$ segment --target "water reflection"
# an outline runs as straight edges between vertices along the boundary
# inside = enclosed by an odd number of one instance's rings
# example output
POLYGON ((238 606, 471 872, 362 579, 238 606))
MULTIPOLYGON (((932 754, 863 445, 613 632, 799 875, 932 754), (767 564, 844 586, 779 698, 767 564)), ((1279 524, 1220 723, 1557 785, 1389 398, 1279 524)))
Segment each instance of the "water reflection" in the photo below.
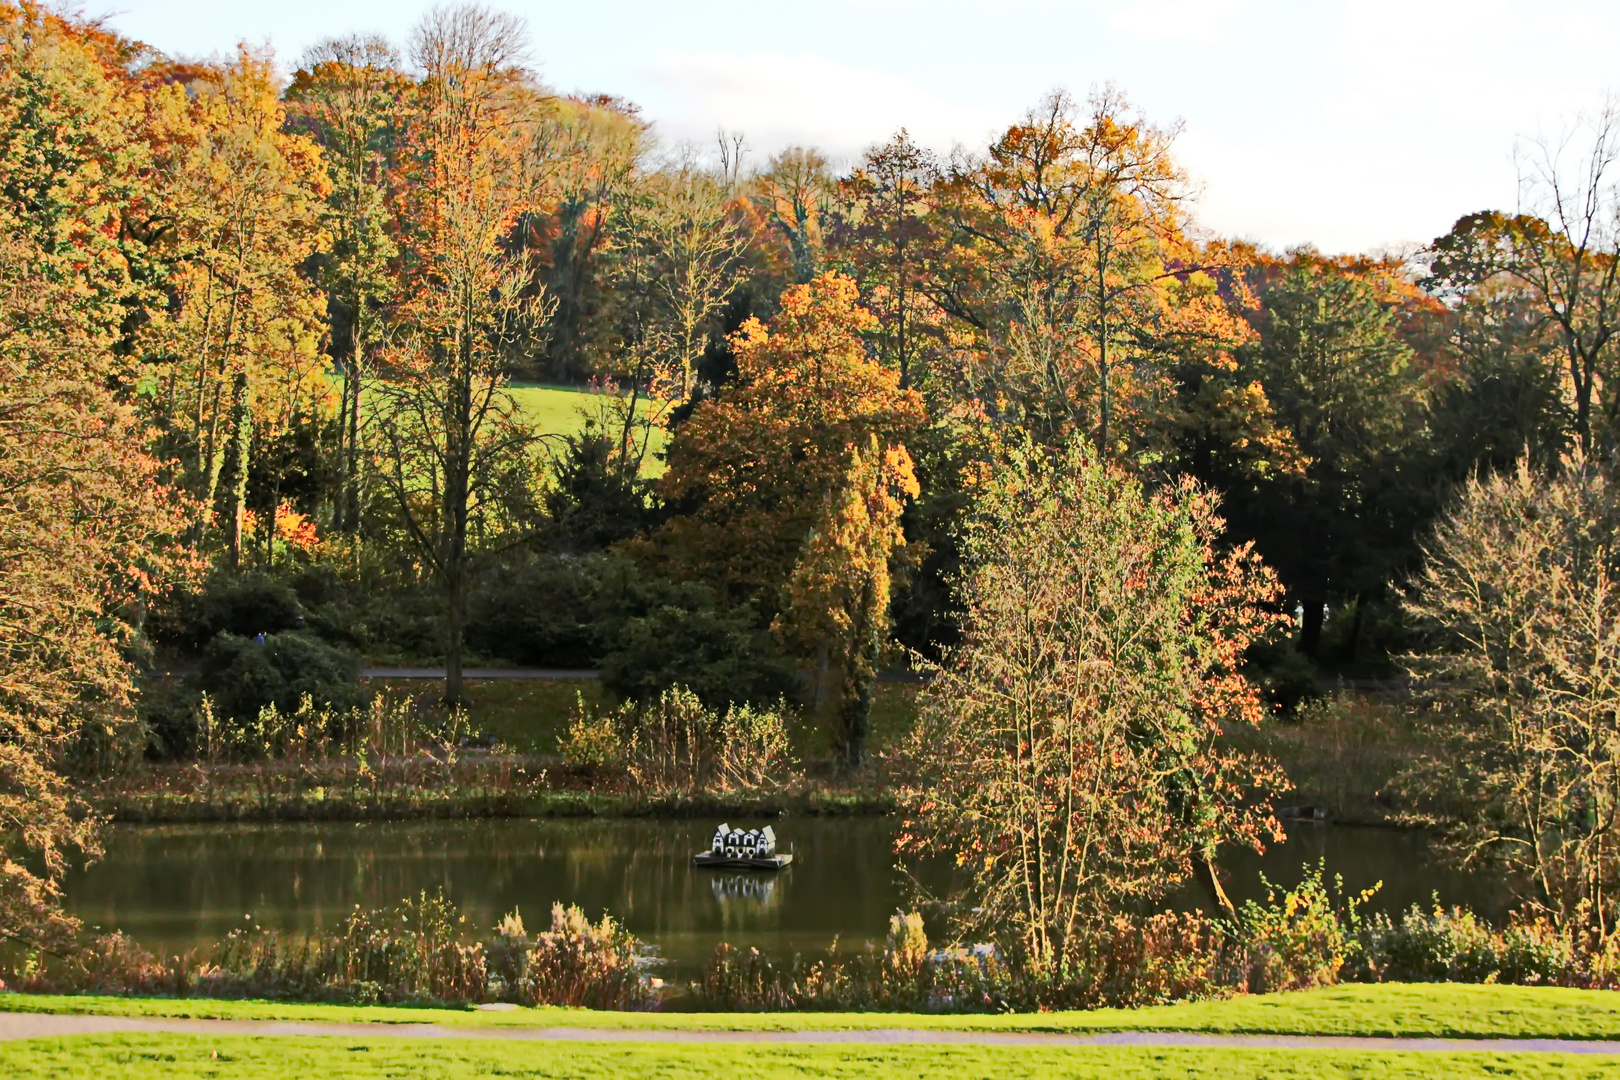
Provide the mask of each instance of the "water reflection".
MULTIPOLYGON (((67 885, 68 905, 89 924, 123 929, 154 948, 181 949, 216 940, 250 915, 263 925, 295 930, 329 927, 356 905, 376 906, 440 886, 482 927, 517 907, 532 928, 548 923, 551 902, 578 903, 593 919, 606 911, 661 949, 679 977, 694 974, 721 941, 777 953, 824 950, 836 937, 848 946, 883 939, 890 915, 906 904, 912 882, 895 870, 891 849, 895 825, 891 819, 788 819, 772 823, 795 861, 780 874, 728 872, 693 868, 690 856, 706 846, 714 821, 484 821, 242 826, 120 827, 109 831, 103 860, 73 874, 67 885)), ((1322 861, 1354 891, 1384 881, 1374 906, 1397 910, 1437 892, 1444 903, 1468 903, 1498 916, 1505 906, 1502 892, 1488 881, 1444 870, 1430 860, 1422 834, 1304 825, 1261 857, 1234 852, 1224 859, 1234 900, 1264 896, 1261 873, 1285 888, 1297 882, 1302 863, 1322 861)), ((914 867, 914 884, 941 896, 951 882, 948 864, 914 867)), ((1209 909, 1208 901, 1188 891, 1177 902, 1209 909)))
POLYGON ((791 872, 755 873, 708 871, 712 895, 720 910, 723 924, 729 927, 743 927, 751 925, 764 925, 764 917, 773 913, 779 908, 782 897, 779 887, 786 888, 782 878, 791 872))

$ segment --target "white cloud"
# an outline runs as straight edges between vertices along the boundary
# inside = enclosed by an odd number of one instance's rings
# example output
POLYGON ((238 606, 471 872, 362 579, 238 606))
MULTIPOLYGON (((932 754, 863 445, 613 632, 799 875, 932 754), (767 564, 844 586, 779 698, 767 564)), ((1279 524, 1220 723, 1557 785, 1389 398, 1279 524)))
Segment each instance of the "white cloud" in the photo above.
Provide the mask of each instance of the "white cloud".
POLYGON ((901 75, 844 65, 822 55, 769 52, 733 53, 728 52, 661 53, 647 76, 669 100, 645 103, 667 137, 707 142, 718 128, 743 131, 756 152, 767 153, 795 143, 816 146, 835 158, 852 158, 905 125, 916 142, 944 152, 957 142, 976 146, 1012 119, 985 108, 946 101, 901 75))

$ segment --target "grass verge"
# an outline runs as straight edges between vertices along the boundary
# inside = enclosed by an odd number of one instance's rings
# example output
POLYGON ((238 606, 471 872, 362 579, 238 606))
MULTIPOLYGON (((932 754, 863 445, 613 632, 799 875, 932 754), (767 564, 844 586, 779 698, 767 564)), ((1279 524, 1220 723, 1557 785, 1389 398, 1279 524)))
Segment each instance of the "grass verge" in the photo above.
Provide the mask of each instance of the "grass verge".
POLYGON ((1167 1077, 1225 1080, 1262 1076, 1274 1080, 1334 1080, 1338 1078, 1596 1077, 1616 1075, 1613 1061, 1564 1054, 1438 1053, 1099 1047, 1061 1048, 810 1046, 535 1044, 416 1040, 315 1039, 124 1034, 31 1040, 0 1046, 0 1074, 20 1080, 115 1076, 127 1079, 227 1076, 244 1080, 282 1080, 293 1077, 460 1078, 495 1076, 591 1080, 629 1076, 779 1080, 827 1077, 881 1080, 943 1076, 1005 1080, 1056 1078, 1126 1080, 1167 1077))
POLYGON ((1187 1003, 1130 1010, 955 1016, 861 1013, 835 1014, 730 1014, 622 1013, 552 1008, 491 1012, 462 1009, 342 1006, 200 999, 134 999, 82 996, 0 995, 0 1011, 161 1017, 443 1024, 458 1027, 567 1026, 622 1030, 844 1030, 898 1028, 941 1030, 1073 1032, 1141 1031, 1362 1036, 1620 1039, 1620 992, 1561 988, 1446 984, 1348 985, 1296 993, 1244 996, 1222 1001, 1187 1003))

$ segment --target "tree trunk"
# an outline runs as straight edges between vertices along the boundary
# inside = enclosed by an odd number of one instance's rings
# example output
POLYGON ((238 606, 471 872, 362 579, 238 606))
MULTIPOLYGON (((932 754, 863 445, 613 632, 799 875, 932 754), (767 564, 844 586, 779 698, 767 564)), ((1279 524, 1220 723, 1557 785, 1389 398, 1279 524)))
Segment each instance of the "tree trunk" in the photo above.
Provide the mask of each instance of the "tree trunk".
POLYGON ((872 584, 868 582, 853 630, 851 643, 842 665, 838 711, 838 745, 840 769, 846 773, 853 773, 861 767, 868 732, 881 642, 876 629, 888 612, 871 612, 872 584))
MULTIPOLYGON (((251 419, 248 399, 248 380, 245 372, 239 372, 233 377, 231 409, 231 442, 230 453, 232 470, 229 503, 229 559, 232 570, 240 569, 243 533, 243 523, 247 490, 251 432, 251 419)), ((274 528, 274 510, 270 527, 274 528)))
POLYGON ((454 709, 466 705, 463 674, 463 645, 466 616, 466 580, 464 559, 452 564, 446 579, 447 605, 446 674, 445 680, 444 703, 448 708, 454 709))
POLYGON ((870 716, 874 694, 875 674, 870 664, 863 662, 853 663, 844 681, 843 694, 839 704, 840 740, 839 766, 844 773, 853 773, 859 769, 863 761, 865 744, 869 731, 870 716))
POLYGON ((1194 854, 1191 860, 1195 877, 1211 894, 1223 914, 1230 918, 1235 918, 1237 913, 1234 905, 1225 891, 1219 879, 1218 870, 1212 857, 1207 857, 1201 854, 1194 854))
POLYGON ((1301 602, 1303 612, 1302 616, 1299 643, 1300 652, 1313 659, 1317 657, 1325 615, 1325 601, 1319 597, 1306 597, 1301 602))

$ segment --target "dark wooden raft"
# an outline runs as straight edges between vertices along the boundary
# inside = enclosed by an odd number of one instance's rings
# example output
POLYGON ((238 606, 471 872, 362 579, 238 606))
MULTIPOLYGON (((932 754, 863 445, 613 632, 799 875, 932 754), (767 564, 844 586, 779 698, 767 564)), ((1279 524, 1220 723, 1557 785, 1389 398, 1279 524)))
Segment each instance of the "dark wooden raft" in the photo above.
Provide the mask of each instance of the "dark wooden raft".
POLYGON ((756 857, 750 858, 716 855, 711 852, 701 852, 693 856, 693 865, 708 868, 776 871, 785 867, 791 863, 793 856, 789 854, 779 854, 766 857, 756 857))

